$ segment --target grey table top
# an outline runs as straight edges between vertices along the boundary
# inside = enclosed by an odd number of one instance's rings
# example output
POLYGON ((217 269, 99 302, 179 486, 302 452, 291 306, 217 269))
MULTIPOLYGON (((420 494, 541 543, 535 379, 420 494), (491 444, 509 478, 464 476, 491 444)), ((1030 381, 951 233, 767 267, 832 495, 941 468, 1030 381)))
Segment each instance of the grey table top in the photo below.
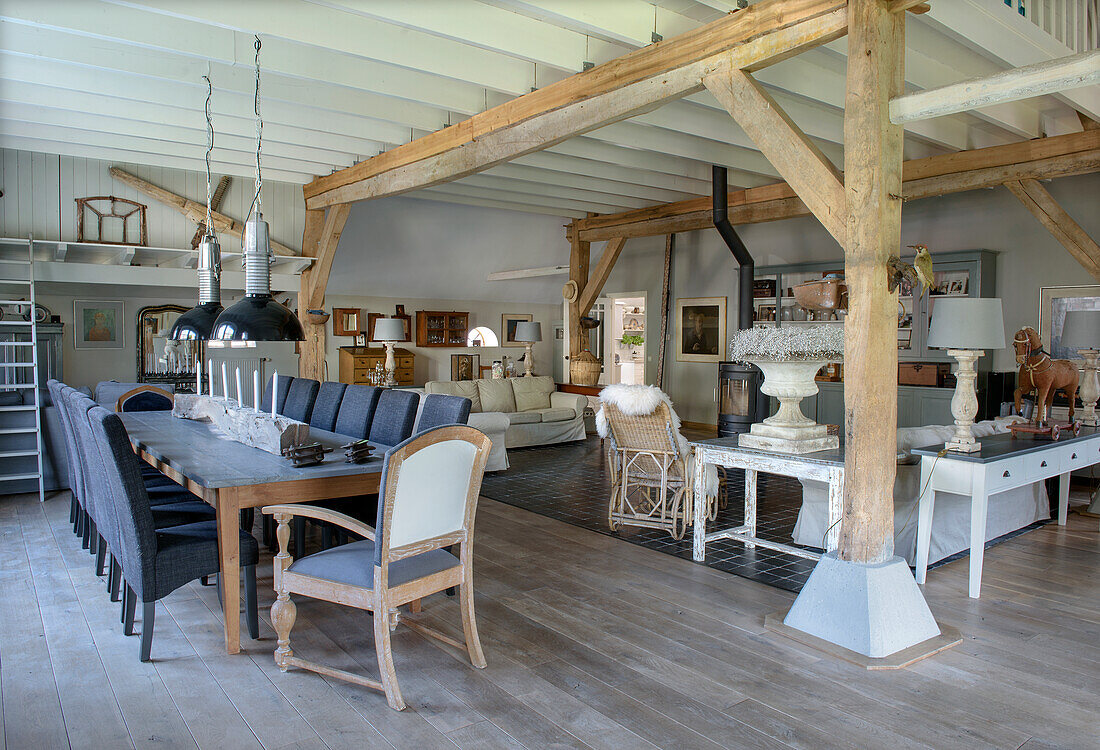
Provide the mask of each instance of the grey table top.
POLYGON ((690 441, 691 445, 712 448, 732 448, 741 452, 790 459, 797 459, 805 462, 844 466, 844 447, 842 443, 839 448, 803 454, 792 454, 739 446, 738 437, 730 437, 710 438, 690 441))
POLYGON ((296 468, 285 458, 237 442, 219 434, 209 423, 173 417, 169 411, 154 412, 132 412, 119 414, 128 432, 132 444, 173 468, 202 487, 213 489, 382 472, 382 456, 389 447, 375 444, 377 458, 362 464, 347 463, 339 447, 356 439, 350 437, 311 428, 310 440, 337 449, 325 455, 323 464, 308 467, 296 468))
MULTIPOLYGON (((1094 427, 1081 427, 1081 433, 1075 437, 1070 432, 1063 432, 1058 441, 1047 440, 1031 437, 1014 438, 1011 433, 999 434, 978 438, 981 447, 980 451, 969 453, 950 451, 945 454, 943 458, 973 463, 986 463, 1057 447, 1086 441, 1100 436, 1100 430, 1094 427)), ((936 456, 943 448, 943 443, 935 445, 912 449, 911 454, 923 456, 936 456)))

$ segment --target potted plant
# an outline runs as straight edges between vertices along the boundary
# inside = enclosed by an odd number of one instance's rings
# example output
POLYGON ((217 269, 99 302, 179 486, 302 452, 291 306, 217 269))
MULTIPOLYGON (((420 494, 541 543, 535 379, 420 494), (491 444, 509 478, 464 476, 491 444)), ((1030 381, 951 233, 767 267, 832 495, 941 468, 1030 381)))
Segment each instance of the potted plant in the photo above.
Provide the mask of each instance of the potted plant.
POLYGON ((644 337, 638 334, 624 333, 621 338, 619 343, 625 347, 634 347, 644 345, 644 337))

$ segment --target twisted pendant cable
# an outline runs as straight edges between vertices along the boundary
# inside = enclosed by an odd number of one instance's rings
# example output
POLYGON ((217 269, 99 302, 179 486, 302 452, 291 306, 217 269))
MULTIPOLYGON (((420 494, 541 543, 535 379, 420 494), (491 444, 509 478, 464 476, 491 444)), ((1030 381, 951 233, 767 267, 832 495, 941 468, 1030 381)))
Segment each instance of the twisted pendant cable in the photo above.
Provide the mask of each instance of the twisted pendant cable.
POLYGON ((206 206, 206 219, 205 224, 208 235, 213 229, 212 218, 211 161, 211 155, 214 144, 214 133, 211 115, 212 83, 209 77, 204 74, 203 78, 206 82, 208 89, 205 106, 205 112, 208 140, 207 150, 205 155, 206 175, 206 191, 207 195, 206 206))

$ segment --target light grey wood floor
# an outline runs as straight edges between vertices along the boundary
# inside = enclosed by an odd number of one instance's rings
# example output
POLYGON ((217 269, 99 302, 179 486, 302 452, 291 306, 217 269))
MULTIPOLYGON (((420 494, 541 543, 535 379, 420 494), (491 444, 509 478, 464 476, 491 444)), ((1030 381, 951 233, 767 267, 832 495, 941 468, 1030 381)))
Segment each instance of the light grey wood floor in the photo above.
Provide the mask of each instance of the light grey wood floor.
MULTIPOLYGON (((138 638, 122 636, 117 612, 67 524, 68 496, 62 493, 41 505, 31 497, 0 498, 0 735, 8 748, 345 748, 757 748, 1002 748, 1097 747, 1100 684, 1100 541, 1096 520, 1072 515, 1069 527, 1047 526, 987 551, 982 600, 968 600, 966 559, 931 572, 925 591, 936 616, 965 633, 961 646, 899 672, 869 673, 763 630, 763 615, 788 606, 790 594, 491 501, 482 501, 476 526, 478 614, 489 667, 480 672, 437 645, 399 627, 393 650, 408 710, 398 714, 375 692, 305 672, 279 673, 273 664, 274 635, 265 618, 272 598, 269 555, 260 567, 262 637, 233 658, 224 653, 215 588, 188 585, 158 605, 152 664, 138 662, 138 638)), ((370 622, 367 614, 301 599, 292 644, 304 657, 376 674, 370 622)), ((425 601, 425 617, 455 635, 461 633, 456 603, 440 595, 425 601)))

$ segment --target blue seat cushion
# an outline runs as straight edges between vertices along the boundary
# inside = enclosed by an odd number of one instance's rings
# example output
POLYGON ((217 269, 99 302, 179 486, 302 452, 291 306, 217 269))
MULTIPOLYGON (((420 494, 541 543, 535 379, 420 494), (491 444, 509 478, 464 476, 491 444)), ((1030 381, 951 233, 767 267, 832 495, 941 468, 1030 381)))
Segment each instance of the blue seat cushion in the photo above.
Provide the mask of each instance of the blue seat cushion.
MULTIPOLYGON (((219 572, 218 543, 216 521, 209 520, 156 530, 155 591, 152 596, 143 591, 143 601, 157 601, 192 580, 219 572)), ((241 567, 258 564, 258 543, 251 534, 240 530, 240 563, 241 567)))
MULTIPOLYGON (((371 540, 363 540, 318 552, 295 561, 288 569, 292 572, 366 589, 373 589, 374 575, 375 543, 371 540)), ((443 549, 438 549, 398 561, 389 565, 389 584, 391 588, 443 571, 459 566, 460 562, 455 556, 443 549)))

